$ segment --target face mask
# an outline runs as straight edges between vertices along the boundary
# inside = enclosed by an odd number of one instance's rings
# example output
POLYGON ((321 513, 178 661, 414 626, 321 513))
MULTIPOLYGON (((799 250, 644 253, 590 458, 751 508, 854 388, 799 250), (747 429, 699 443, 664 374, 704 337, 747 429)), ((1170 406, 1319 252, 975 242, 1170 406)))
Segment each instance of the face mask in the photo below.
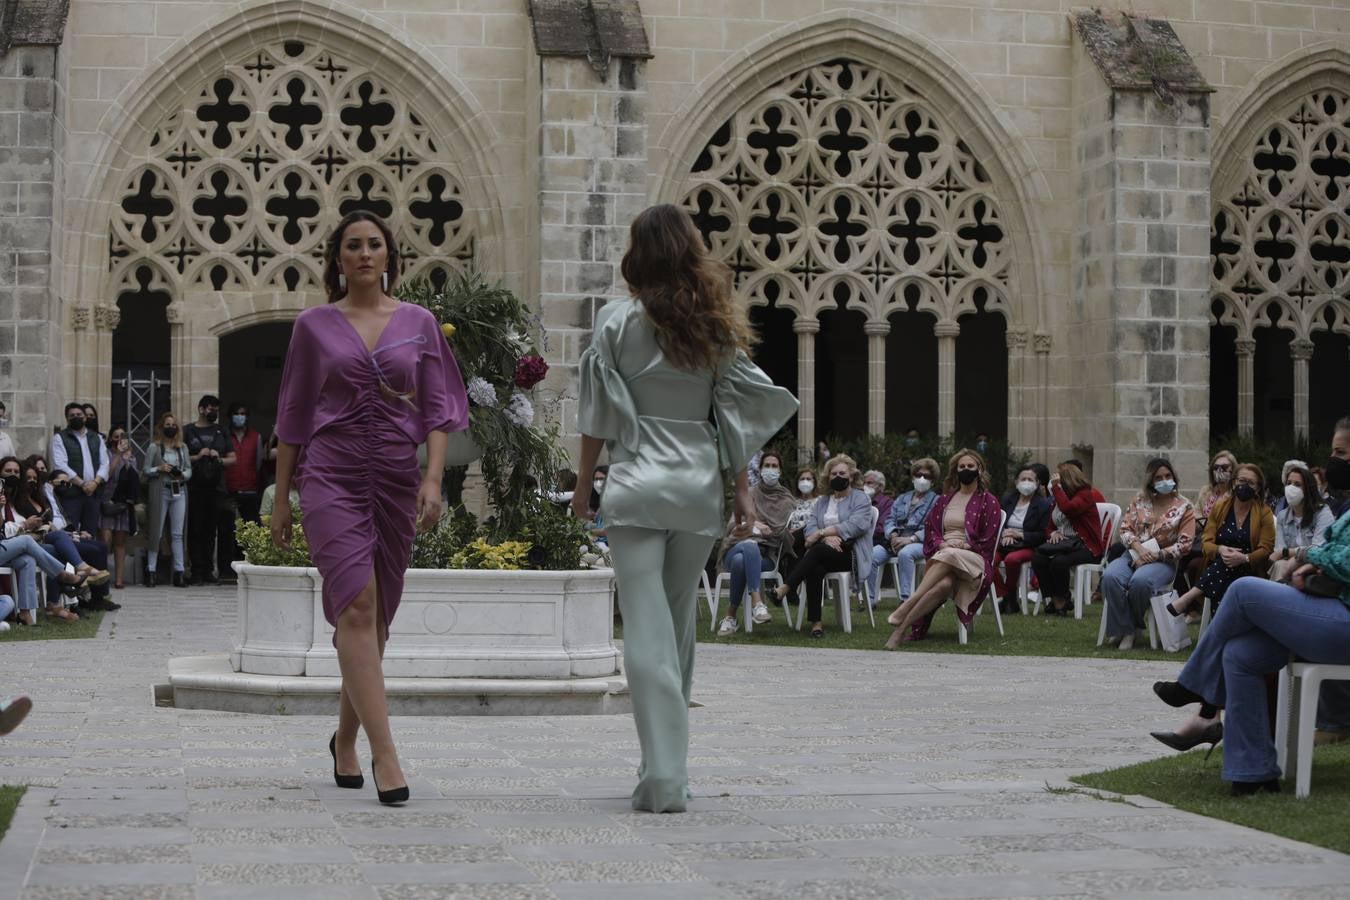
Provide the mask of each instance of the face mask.
POLYGON ((8 492, 14 492, 18 487, 20 479, 18 475, 14 474, 5 475, 0 479, 3 483, 4 489, 8 492))
POLYGON ((836 476, 831 478, 830 483, 831 489, 835 492, 842 492, 849 486, 849 478, 842 476, 836 476))
POLYGON ((988 443, 983 441, 978 441, 975 446, 977 451, 983 453, 987 451, 988 447, 988 443))
POLYGON ((978 470, 967 469, 958 471, 957 476, 960 483, 964 485, 969 485, 975 482, 979 476, 978 470))
POLYGON ((1304 491, 1296 485, 1285 485, 1284 491, 1284 495, 1287 502, 1290 506, 1297 506, 1301 504, 1304 498, 1304 491))
POLYGON ((1018 482, 1017 487, 1018 493, 1025 497, 1029 497, 1035 493, 1038 486, 1038 482, 1025 480, 1018 482))
POLYGON ((781 470, 774 468, 760 469, 760 478, 766 485, 775 486, 779 483, 781 475, 781 470))
POLYGON ((1176 484, 1175 480, 1169 479, 1162 479, 1155 482, 1153 486, 1155 492, 1160 495, 1167 495, 1172 493, 1176 489, 1176 484))
POLYGON ((9 420, 4 416, 0 416, 0 429, 7 428, 9 424, 9 420))
POLYGON ((813 492, 815 486, 813 481, 807 479, 803 479, 798 482, 798 488, 800 493, 806 495, 813 492))
POLYGON ((910 447, 917 446, 919 442, 919 437, 910 436, 905 439, 905 444, 910 447))
POLYGON ((1331 456, 1324 468, 1324 475, 1327 486, 1334 490, 1345 490, 1350 489, 1350 460, 1331 456))
POLYGON ((205 418, 208 423, 215 423, 218 419, 218 412, 213 410, 205 413, 205 418))
POLYGON ((78 431, 85 427, 85 419, 81 416, 77 417, 72 417, 68 419, 68 425, 71 430, 78 431))
POLYGON ((233 427, 237 429, 242 429, 246 426, 247 417, 243 415, 234 415, 231 419, 233 427))
POLYGON ((1234 489, 1234 493, 1237 498, 1245 502, 1253 499, 1256 494, 1256 489, 1252 486, 1246 483, 1237 485, 1234 489))
POLYGON ((1220 484, 1227 483, 1231 477, 1231 472, 1229 471, 1216 469, 1213 473, 1215 483, 1220 484))
POLYGON ((162 429, 165 437, 170 438, 174 438, 178 433, 178 428, 175 426, 168 426, 162 429))
POLYGON ((870 498, 874 497, 876 495, 877 491, 876 487, 869 485, 865 485, 863 489, 864 493, 870 498))
POLYGON ((593 487, 596 493, 602 493, 605 483, 605 479, 597 479, 593 481, 593 487))
POLYGON ((925 493, 931 488, 932 484, 931 480, 929 478, 920 476, 913 479, 913 485, 915 490, 920 493, 925 493))

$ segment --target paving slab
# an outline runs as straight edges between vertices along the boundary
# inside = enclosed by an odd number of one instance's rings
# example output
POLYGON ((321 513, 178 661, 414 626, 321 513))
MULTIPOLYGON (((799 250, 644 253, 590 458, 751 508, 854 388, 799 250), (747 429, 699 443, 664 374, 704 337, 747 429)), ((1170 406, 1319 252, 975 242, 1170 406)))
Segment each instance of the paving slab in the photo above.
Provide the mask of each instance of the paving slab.
POLYGON ((227 653, 234 633, 235 597, 228 588, 130 590, 93 640, 13 643, 4 648, 7 678, 35 698, 35 710, 19 731, 0 742, 2 780, 33 785, 0 848, 0 900, 220 900, 279 897, 289 900, 609 900, 765 900, 771 898, 867 900, 915 897, 1346 898, 1350 857, 1175 810, 1141 797, 1124 803, 1048 791, 1073 775, 1165 754, 1146 732, 1175 722, 1148 690, 1153 680, 1175 674, 1175 664, 1135 660, 1052 659, 825 650, 813 647, 699 646, 690 752, 693 801, 686 815, 635 814, 628 803, 640 754, 630 716, 396 718, 393 723, 415 799, 400 810, 379 807, 373 791, 337 790, 326 748, 334 717, 250 715, 154 707, 151 686, 166 681, 170 658, 227 653))

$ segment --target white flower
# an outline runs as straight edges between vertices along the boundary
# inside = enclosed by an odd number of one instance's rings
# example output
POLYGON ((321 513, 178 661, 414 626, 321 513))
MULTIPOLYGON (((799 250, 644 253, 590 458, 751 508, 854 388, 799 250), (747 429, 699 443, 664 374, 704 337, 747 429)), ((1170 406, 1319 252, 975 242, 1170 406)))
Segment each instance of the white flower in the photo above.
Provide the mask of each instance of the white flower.
POLYGON ((533 423, 534 415, 534 409, 529 399, 521 391, 514 391, 508 405, 504 411, 506 418, 514 424, 523 427, 528 427, 533 423))
POLYGON ((481 377, 474 377, 469 382, 466 389, 469 398, 477 405, 481 407, 496 408, 498 404, 496 391, 490 383, 481 377))

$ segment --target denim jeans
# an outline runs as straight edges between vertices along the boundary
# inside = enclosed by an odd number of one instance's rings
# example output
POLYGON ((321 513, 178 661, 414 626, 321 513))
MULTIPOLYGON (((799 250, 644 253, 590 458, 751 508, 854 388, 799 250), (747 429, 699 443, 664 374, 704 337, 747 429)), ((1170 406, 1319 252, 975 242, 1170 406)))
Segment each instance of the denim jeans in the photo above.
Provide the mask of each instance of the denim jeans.
POLYGON ((1130 564, 1130 557, 1128 553, 1111 562, 1106 568, 1101 578, 1101 589, 1105 606, 1104 614, 1107 618, 1106 634, 1116 638, 1131 635, 1145 627, 1145 619, 1152 597, 1169 589, 1175 575, 1175 563, 1168 560, 1150 563, 1135 569, 1130 564))
POLYGON ((1292 653, 1305 661, 1343 665, 1350 664, 1350 608, 1338 600, 1303 594, 1294 588, 1251 576, 1238 579, 1228 589, 1223 603, 1178 677, 1180 683, 1212 704, 1225 709, 1223 775, 1227 781, 1262 782, 1279 777, 1275 747, 1271 737, 1265 676, 1286 666, 1292 653))
POLYGON ((38 568, 50 576, 59 575, 66 567, 50 554, 30 536, 23 535, 4 539, 0 547, 0 565, 11 567, 13 571, 12 580, 19 610, 35 610, 38 606, 36 572, 38 568))
POLYGON ((158 509, 159 515, 156 521, 150 523, 147 563, 148 572, 157 572, 157 562, 166 516, 168 520, 173 562, 173 571, 179 573, 184 572, 184 522, 187 505, 187 491, 181 491, 175 496, 166 489, 158 509))
POLYGON ((773 569, 773 562, 763 557, 759 545, 752 538, 737 543, 727 554, 725 564, 730 576, 730 592, 729 615, 734 618, 735 612, 741 604, 746 592, 759 592, 762 573, 773 569))
POLYGON ((888 546, 874 546, 872 553, 872 568, 868 580, 869 595, 875 600, 878 596, 880 577, 883 568, 891 558, 898 560, 899 572, 899 583, 897 590, 902 601, 912 593, 916 562, 923 557, 923 543, 920 541, 903 546, 899 552, 893 555, 888 546))
POLYGON ((14 612, 15 606, 13 598, 7 594, 0 594, 0 622, 8 618, 10 614, 14 612))

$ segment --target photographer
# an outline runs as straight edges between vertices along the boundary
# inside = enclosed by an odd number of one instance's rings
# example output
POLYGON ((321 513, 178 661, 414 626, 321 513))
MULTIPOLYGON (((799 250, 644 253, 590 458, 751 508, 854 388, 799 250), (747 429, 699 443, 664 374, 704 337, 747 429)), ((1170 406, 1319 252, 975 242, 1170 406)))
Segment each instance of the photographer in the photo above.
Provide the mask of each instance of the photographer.
POLYGON ((183 429, 183 439, 192 460, 188 484, 188 550, 191 563, 191 583, 217 584, 219 579, 213 568, 213 555, 221 573, 232 576, 234 503, 227 494, 225 470, 237 461, 225 429, 218 423, 220 402, 214 395, 204 395, 199 402, 197 421, 183 429))
POLYGON ((101 494, 102 526, 100 538, 113 552, 115 568, 115 589, 125 588, 126 538, 136 533, 135 503, 140 494, 140 482, 139 467, 125 428, 115 424, 110 430, 107 443, 110 460, 108 483, 101 494))
POLYGON ((174 569, 172 582, 175 587, 185 587, 184 568, 184 523, 188 510, 188 493, 186 485, 192 474, 192 459, 185 445, 175 417, 171 412, 164 412, 156 424, 153 441, 147 451, 143 472, 149 480, 148 532, 147 537, 148 553, 146 587, 156 587, 157 559, 166 518, 168 519, 174 569))

